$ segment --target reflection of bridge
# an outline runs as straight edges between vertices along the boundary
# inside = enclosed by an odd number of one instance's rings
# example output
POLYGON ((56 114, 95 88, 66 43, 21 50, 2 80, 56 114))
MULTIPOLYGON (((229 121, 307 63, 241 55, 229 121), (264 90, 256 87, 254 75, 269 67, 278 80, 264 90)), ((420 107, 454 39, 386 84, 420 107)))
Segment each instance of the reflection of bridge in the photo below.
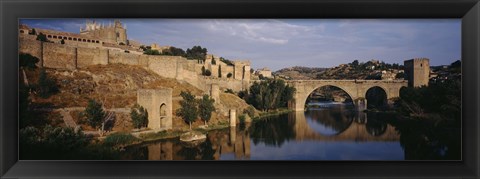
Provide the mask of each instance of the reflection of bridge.
POLYGON ((356 107, 366 106, 366 94, 369 89, 376 87, 382 88, 388 99, 399 97, 399 92, 401 87, 406 87, 408 84, 408 82, 404 80, 290 80, 286 82, 292 86, 296 88, 293 100, 289 102, 289 108, 298 111, 304 111, 305 103, 308 97, 314 90, 324 86, 334 86, 339 88, 346 92, 350 96, 354 102, 356 107))
MULTIPOLYGON (((359 124, 352 121, 348 128, 344 130, 340 133, 335 135, 324 135, 320 134, 310 127, 307 122, 304 112, 297 112, 289 114, 289 118, 295 118, 295 124, 294 128, 296 135, 296 140, 301 140, 340 141, 398 141, 400 137, 395 128, 390 125, 386 125, 386 129, 380 135, 376 136, 373 135, 368 132, 366 124, 359 124)), ((360 113, 358 118, 366 118, 366 113, 360 113)))

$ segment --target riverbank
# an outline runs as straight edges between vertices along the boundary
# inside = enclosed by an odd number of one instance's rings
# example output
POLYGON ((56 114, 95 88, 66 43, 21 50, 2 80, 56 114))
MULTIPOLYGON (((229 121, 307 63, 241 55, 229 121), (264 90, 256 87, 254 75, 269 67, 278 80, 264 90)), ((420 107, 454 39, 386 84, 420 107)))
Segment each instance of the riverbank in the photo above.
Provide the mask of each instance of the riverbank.
MULTIPOLYGON (((104 140, 109 141, 116 141, 114 142, 108 142, 111 147, 112 145, 120 148, 128 146, 140 145, 144 143, 151 142, 159 140, 168 139, 179 138, 183 134, 190 131, 190 130, 165 130, 156 132, 155 131, 143 133, 142 134, 134 135, 131 133, 111 134, 113 135, 106 136, 104 140), (135 140, 131 138, 134 136, 135 140)), ((272 111, 260 113, 257 117, 252 118, 252 122, 260 121, 266 118, 279 115, 288 113, 294 110, 283 108, 272 111)), ((192 129, 193 131, 197 131, 203 133, 208 133, 209 131, 226 129, 230 127, 228 122, 219 123, 207 126, 209 127, 202 126, 192 129)))
POLYGON ((259 121, 257 120, 262 120, 268 117, 277 116, 283 114, 290 113, 288 112, 293 112, 293 110, 285 108, 280 108, 282 109, 279 109, 272 111, 260 113, 259 116, 254 117, 252 120, 252 122, 259 121))

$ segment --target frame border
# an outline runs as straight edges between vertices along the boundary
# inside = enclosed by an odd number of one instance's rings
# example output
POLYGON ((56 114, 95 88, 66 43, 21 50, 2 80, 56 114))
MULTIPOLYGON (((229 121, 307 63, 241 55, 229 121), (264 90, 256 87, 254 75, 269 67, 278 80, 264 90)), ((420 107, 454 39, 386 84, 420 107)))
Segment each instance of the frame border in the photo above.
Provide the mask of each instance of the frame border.
POLYGON ((347 177, 362 178, 392 177, 399 178, 427 177, 440 178, 480 178, 479 151, 480 147, 479 134, 480 125, 479 121, 480 81, 480 63, 480 0, 336 0, 303 0, 299 1, 287 0, 204 0, 200 1, 188 0, 175 1, 171 0, 154 1, 150 0, 137 1, 129 0, 122 1, 108 0, 95 1, 91 0, 71 0, 67 1, 53 0, 32 1, 28 0, 0 0, 0 40, 1 44, 0 53, 0 100, 0 177, 9 178, 65 178, 70 177, 83 178, 90 177, 146 177, 189 178, 193 177, 224 178, 262 178, 271 177, 280 178, 301 177, 316 178, 347 177), (462 162, 438 162, 428 161, 382 162, 330 161, 326 162, 300 161, 171 161, 28 161, 18 161, 18 136, 17 115, 18 105, 17 96, 18 40, 18 18, 58 18, 219 18, 462 18, 462 24, 462 144, 462 162))

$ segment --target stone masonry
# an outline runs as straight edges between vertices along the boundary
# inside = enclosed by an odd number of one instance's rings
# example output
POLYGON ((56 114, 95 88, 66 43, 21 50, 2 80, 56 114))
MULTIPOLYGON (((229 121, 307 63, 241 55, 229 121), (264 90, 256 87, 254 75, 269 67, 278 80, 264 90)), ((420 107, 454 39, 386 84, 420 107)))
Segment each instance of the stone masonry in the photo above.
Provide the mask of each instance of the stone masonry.
POLYGON ((155 130, 164 129, 172 129, 172 88, 165 88, 163 89, 141 89, 137 91, 137 103, 142 106, 147 110, 148 114, 148 128, 155 130))

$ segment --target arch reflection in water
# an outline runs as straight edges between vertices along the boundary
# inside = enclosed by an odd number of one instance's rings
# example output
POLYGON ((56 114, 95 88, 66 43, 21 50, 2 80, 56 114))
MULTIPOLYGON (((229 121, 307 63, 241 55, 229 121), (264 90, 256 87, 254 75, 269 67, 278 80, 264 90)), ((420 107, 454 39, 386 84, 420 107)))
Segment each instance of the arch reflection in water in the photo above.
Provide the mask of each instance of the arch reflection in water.
POLYGON ((206 141, 195 145, 184 145, 177 139, 171 139, 159 141, 139 147, 134 147, 127 149, 124 159, 159 160, 293 160, 352 160, 373 159, 380 160, 403 159, 404 154, 399 143, 399 136, 391 125, 379 122, 376 118, 383 118, 383 116, 353 112, 346 110, 335 111, 329 110, 323 111, 319 110, 313 111, 303 112, 294 112, 282 115, 270 117, 242 127, 233 128, 208 132, 206 141), (325 134, 325 131, 319 131, 315 126, 324 125, 334 132, 325 134), (148 152, 148 155, 142 155, 136 156, 135 150, 139 151, 148 152))

